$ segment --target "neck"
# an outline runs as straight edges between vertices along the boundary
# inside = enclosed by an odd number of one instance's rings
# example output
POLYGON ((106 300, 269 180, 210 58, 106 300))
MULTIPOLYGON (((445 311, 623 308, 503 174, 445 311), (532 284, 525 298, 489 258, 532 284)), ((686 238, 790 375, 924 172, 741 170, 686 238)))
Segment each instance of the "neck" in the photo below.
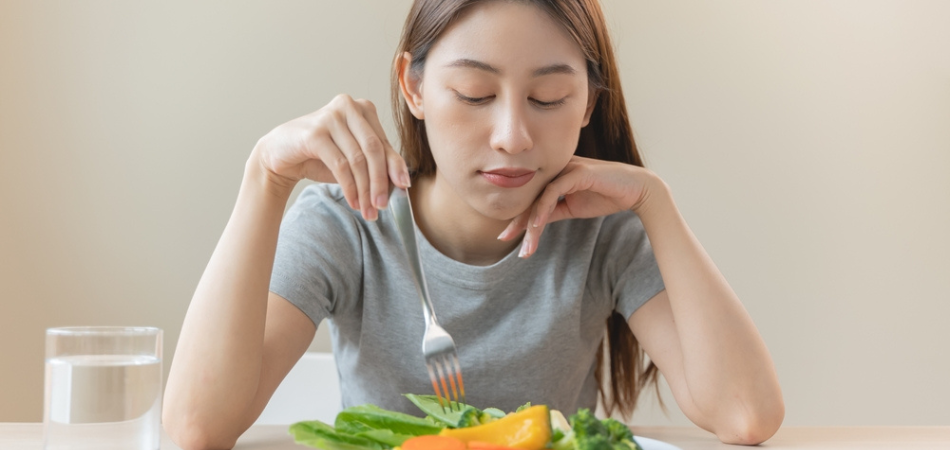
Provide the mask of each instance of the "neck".
POLYGON ((520 240, 501 241, 496 238, 508 225, 509 221, 500 220, 484 216, 459 197, 449 185, 439 182, 438 174, 414 180, 410 193, 416 224, 429 242, 443 254, 453 259, 466 264, 481 266, 491 265, 501 260, 520 244, 520 240))

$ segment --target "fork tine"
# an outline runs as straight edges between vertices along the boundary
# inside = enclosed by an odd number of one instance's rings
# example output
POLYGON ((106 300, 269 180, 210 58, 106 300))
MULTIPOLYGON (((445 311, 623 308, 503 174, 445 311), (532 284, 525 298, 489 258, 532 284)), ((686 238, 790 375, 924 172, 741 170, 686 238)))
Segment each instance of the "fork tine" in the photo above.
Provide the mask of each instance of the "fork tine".
POLYGON ((452 409, 452 403, 450 398, 449 393, 448 387, 446 383, 446 374, 448 371, 448 367, 443 368, 443 366, 439 360, 435 360, 434 362, 443 393, 445 394, 444 396, 449 406, 449 411, 453 410, 452 409))
POLYGON ((438 400, 440 406, 445 413, 445 406, 443 402, 443 398, 440 393, 436 375, 431 364, 427 360, 426 365, 429 374, 430 380, 432 383, 435 394, 438 400))
POLYGON ((458 384, 460 393, 460 399, 461 403, 466 403, 464 386, 461 369, 457 353, 453 353, 451 356, 454 364, 455 372, 458 380, 458 384))
MULTIPOLYGON (((459 410, 461 410, 461 405, 459 405, 459 398, 457 386, 456 381, 456 375, 458 372, 458 370, 452 370, 453 368, 450 363, 452 355, 448 355, 443 359, 443 363, 446 367, 446 371, 448 374, 449 383, 451 387, 452 391, 452 399, 456 404, 459 410)), ((451 400, 450 405, 451 407, 451 400)))

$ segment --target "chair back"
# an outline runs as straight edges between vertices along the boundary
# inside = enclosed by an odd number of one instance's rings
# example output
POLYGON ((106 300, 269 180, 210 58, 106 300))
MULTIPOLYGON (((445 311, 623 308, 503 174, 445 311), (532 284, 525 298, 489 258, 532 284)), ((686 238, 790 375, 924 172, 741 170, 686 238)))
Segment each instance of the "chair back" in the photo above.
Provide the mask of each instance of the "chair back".
POLYGON ((288 425, 300 421, 319 420, 332 425, 336 416, 342 409, 338 373, 332 353, 314 352, 306 352, 281 383, 258 419, 254 424, 271 425, 288 425))

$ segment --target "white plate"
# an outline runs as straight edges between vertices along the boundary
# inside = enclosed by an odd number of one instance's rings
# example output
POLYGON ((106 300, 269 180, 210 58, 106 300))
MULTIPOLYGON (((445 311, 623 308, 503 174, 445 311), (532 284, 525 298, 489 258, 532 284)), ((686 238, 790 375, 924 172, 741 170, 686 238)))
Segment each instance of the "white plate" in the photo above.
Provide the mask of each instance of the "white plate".
POLYGON ((668 443, 661 441, 644 437, 639 436, 635 436, 636 442, 645 450, 681 450, 680 448, 668 443))

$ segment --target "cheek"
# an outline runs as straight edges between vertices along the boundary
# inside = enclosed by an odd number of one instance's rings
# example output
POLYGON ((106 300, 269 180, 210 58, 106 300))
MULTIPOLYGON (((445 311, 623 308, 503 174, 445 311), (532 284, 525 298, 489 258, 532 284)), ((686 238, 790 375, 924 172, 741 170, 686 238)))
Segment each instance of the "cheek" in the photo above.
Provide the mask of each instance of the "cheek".
POLYGON ((553 114, 549 116, 542 117, 540 124, 544 131, 545 136, 549 136, 549 139, 561 142, 565 145, 569 144, 573 147, 576 143, 577 138, 580 132, 583 117, 566 111, 562 114, 553 114))
POLYGON ((465 159, 469 150, 483 147, 478 145, 479 140, 487 142, 487 137, 482 135, 485 128, 481 123, 486 119, 481 115, 475 114, 476 109, 467 106, 456 100, 453 95, 437 93, 426 93, 425 116, 426 135, 436 163, 444 169, 449 169, 448 161, 465 159))
POLYGON ((558 160, 563 160, 565 166, 576 148, 582 126, 585 109, 572 106, 567 109, 542 117, 538 123, 538 130, 540 135, 544 136, 544 143, 536 142, 536 144, 543 144, 545 148, 557 148, 558 160))
POLYGON ((445 98, 443 94, 434 98, 432 96, 428 97, 425 105, 426 109, 426 114, 427 132, 431 131, 429 137, 444 136, 456 136, 458 132, 462 132, 469 128, 464 125, 470 122, 472 118, 470 112, 461 107, 454 99, 445 98))

